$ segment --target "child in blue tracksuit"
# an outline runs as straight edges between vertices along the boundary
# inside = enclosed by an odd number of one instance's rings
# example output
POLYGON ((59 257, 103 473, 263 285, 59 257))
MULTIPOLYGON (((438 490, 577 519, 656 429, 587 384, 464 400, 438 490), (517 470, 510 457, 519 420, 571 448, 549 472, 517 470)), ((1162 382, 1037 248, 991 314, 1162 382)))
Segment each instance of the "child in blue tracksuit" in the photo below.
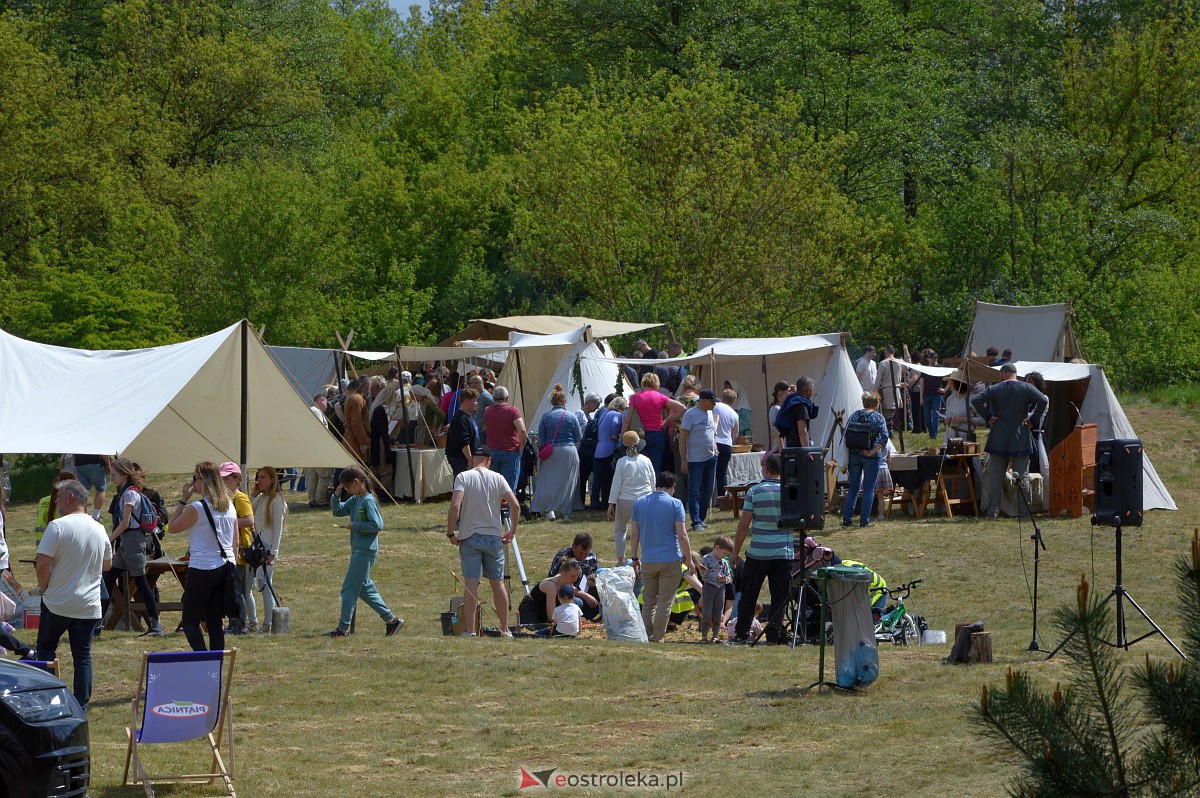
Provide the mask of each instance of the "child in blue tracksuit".
POLYGON ((393 636, 404 624, 404 620, 394 615, 381 596, 371 578, 371 571, 378 555, 378 534, 383 528, 383 522, 376 499, 369 491, 365 473, 361 467, 351 466, 341 471, 340 478, 341 487, 331 498, 331 506, 334 517, 349 517, 351 523, 338 525, 350 531, 351 556, 341 591, 341 607, 338 626, 326 636, 339 638, 348 636, 356 601, 360 598, 380 615, 386 624, 385 636, 393 636))

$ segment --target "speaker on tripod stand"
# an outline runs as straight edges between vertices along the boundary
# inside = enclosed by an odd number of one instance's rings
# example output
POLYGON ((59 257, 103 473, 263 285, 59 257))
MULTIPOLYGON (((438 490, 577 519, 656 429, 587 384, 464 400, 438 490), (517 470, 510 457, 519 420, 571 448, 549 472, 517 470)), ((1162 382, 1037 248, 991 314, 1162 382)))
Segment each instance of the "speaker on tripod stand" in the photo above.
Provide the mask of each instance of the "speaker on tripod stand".
POLYGON ((825 522, 825 481, 824 450, 819 447, 795 447, 782 449, 781 499, 779 529, 810 530, 822 530, 825 522))
POLYGON ((1118 519, 1122 526, 1141 526, 1143 517, 1143 499, 1142 484, 1143 450, 1141 441, 1136 439, 1111 439, 1096 442, 1095 492, 1094 511, 1096 524, 1115 526, 1118 519))
MULTIPOLYGON (((1115 588, 1104 600, 1103 605, 1115 599, 1116 640, 1111 642, 1101 641, 1113 647, 1128 650, 1130 646, 1155 634, 1160 635, 1182 658, 1187 659, 1183 652, 1142 607, 1137 602, 1125 587, 1123 580, 1123 526, 1141 526, 1143 517, 1142 472, 1143 451, 1141 441, 1136 439, 1111 439, 1096 442, 1096 451, 1094 513, 1091 519, 1092 526, 1102 525, 1115 527, 1115 588), (1126 603, 1132 606, 1143 619, 1152 627, 1150 631, 1134 639, 1129 638, 1124 609, 1126 603)), ((1076 632, 1072 631, 1050 656, 1054 656, 1076 632)))

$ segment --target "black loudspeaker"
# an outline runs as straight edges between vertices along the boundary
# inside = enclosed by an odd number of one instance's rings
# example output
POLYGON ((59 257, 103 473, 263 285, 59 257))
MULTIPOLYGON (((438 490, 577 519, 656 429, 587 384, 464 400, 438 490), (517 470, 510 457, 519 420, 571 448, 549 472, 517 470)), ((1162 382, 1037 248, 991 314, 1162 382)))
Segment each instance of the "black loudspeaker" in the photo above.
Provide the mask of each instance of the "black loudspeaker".
POLYGON ((781 501, 779 527, 784 528, 811 530, 823 529, 825 521, 825 481, 824 450, 818 447, 798 447, 782 449, 781 501))
POLYGON ((1143 449, 1141 441, 1136 439, 1097 440, 1095 475, 1095 519, 1096 523, 1115 524, 1118 519, 1122 526, 1141 526, 1143 517, 1142 469, 1143 449))

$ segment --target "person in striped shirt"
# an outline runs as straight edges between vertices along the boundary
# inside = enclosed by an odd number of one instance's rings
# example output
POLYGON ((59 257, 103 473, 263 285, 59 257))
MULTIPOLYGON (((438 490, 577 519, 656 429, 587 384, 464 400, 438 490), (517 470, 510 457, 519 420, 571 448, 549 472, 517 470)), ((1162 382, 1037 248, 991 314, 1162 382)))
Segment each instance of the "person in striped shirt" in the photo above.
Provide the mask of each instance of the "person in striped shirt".
POLYGON ((742 568, 742 587, 734 643, 747 643, 763 581, 768 582, 771 599, 772 618, 766 629, 767 644, 782 643, 784 638, 779 620, 780 610, 787 602, 794 555, 792 530, 778 528, 781 500, 780 478, 781 472, 781 456, 776 452, 765 457, 762 466, 764 480, 747 491, 734 543, 733 564, 737 564, 748 534, 750 542, 742 568))

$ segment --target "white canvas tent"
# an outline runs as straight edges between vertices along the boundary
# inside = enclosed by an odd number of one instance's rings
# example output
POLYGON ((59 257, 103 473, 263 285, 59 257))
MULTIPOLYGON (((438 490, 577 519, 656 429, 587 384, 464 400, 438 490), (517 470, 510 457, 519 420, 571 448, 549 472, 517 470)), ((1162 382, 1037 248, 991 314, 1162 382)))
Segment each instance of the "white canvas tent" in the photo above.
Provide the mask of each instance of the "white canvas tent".
MULTIPOLYGON (((811 376, 816 384, 813 402, 821 409, 810 430, 814 444, 823 446, 833 428, 835 411, 844 411, 844 418, 862 406, 862 390, 845 347, 845 335, 839 333, 771 338, 699 339, 697 352, 689 357, 660 360, 616 359, 610 361, 635 366, 651 364, 677 365, 686 364, 697 375, 704 386, 720 389, 726 379, 740 384, 751 409, 752 441, 765 444, 768 440, 768 412, 771 402, 771 388, 777 380, 793 383, 801 376, 811 376)), ((840 462, 847 462, 843 438, 840 433, 835 439, 831 455, 840 462)))
POLYGON ((999 350, 1012 349, 1016 359, 1043 362, 1061 362, 1083 356, 1070 322, 1072 306, 1068 303, 1034 306, 1010 306, 975 301, 972 325, 964 349, 964 356, 984 354, 988 347, 994 346, 999 350))
MULTIPOLYGON (((1096 423, 1098 440, 1137 438, 1136 434, 1108 383, 1102 367, 1093 364, 1017 361, 1016 366, 1020 377, 1037 370, 1045 378, 1050 402, 1050 415, 1047 432, 1047 449, 1051 449, 1067 436, 1077 423, 1096 423)), ((1161 509, 1176 510, 1176 505, 1154 468, 1148 455, 1143 453, 1143 510, 1161 509)))
POLYGON ((0 331, 0 451, 20 453, 115 453, 130 457, 148 471, 185 472, 198 462, 231 460, 254 466, 267 464, 334 467, 347 464, 348 455, 294 391, 245 320, 205 337, 168 346, 126 351, 88 351, 33 343, 0 331))

